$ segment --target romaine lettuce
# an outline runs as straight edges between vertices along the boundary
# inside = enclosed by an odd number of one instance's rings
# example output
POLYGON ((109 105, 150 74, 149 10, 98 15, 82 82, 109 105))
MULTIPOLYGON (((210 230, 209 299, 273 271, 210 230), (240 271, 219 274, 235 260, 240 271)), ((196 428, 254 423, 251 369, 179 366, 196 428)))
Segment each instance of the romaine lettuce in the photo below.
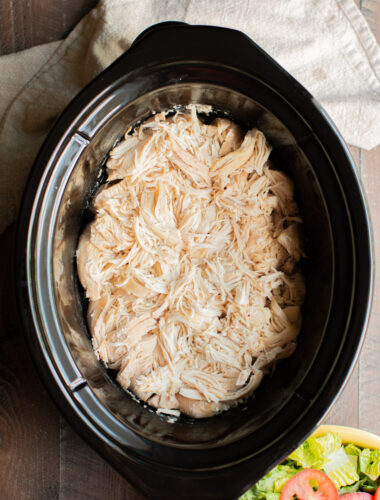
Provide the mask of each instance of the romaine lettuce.
POLYGON ((379 478, 380 474, 380 450, 375 450, 365 449, 361 451, 359 458, 359 463, 360 471, 370 478, 371 480, 375 481, 379 478))
POLYGON ((344 486, 353 484, 359 480, 359 476, 357 472, 356 467, 349 457, 346 453, 343 446, 336 451, 329 455, 328 460, 324 463, 323 467, 323 471, 332 479, 337 488, 344 486))
POLYGON ((279 500, 282 489, 286 482, 299 472, 300 469, 294 466, 284 465, 279 465, 258 482, 246 493, 242 496, 240 500, 259 500, 263 499, 272 500, 279 500))

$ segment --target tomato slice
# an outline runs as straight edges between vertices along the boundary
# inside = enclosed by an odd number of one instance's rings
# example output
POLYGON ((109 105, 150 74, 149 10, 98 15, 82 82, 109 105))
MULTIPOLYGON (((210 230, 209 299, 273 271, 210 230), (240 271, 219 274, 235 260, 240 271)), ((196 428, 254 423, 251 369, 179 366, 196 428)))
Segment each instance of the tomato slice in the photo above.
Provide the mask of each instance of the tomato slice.
POLYGON ((298 500, 335 500, 339 499, 338 491, 336 487, 329 477, 324 473, 318 470, 310 469, 305 469, 298 473, 285 484, 281 494, 280 500, 293 500, 295 495, 298 500), (313 485, 317 482, 317 491, 314 491, 313 487, 309 484, 313 480, 313 485))
POLYGON ((375 499, 373 500, 380 500, 380 488, 379 486, 375 493, 373 498, 375 499))
POLYGON ((356 493, 352 493, 344 495, 340 497, 340 500, 344 499, 345 500, 372 500, 373 498, 373 496, 371 494, 362 492, 358 492, 356 493))

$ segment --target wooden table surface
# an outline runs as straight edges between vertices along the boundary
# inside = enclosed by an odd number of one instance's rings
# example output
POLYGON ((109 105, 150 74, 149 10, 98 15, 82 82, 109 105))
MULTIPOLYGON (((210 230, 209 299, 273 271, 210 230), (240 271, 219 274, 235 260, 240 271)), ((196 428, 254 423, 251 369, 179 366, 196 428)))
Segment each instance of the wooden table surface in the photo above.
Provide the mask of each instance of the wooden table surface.
MULTIPOLYGON (((0 500, 45 500, 120 499, 139 500, 144 499, 127 482, 90 448, 83 441, 62 418, 43 387, 33 366, 18 324, 10 266, 12 254, 12 235, 15 227, 10 227, 0 238, 0 421, 0 500)), ((0 0, 0 54, 5 54, 64 37, 84 14, 96 4, 96 0, 0 0)), ((327 417, 326 422, 358 427, 380 434, 380 268, 378 264, 373 309, 365 344, 358 363, 346 387, 327 417)), ((370 151, 350 148, 363 182, 368 198, 377 248, 376 259, 380 261, 380 146, 370 151)), ((380 37, 380 0, 357 0, 358 5, 361 9, 378 41, 380 37)))

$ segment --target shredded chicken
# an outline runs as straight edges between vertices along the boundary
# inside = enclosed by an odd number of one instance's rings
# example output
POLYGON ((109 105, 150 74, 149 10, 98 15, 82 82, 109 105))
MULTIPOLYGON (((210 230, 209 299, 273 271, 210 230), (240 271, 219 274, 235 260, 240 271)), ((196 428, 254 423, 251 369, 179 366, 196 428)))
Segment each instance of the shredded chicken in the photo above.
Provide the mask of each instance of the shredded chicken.
POLYGON ((96 218, 81 235, 77 253, 78 274, 90 302, 88 321, 96 354, 108 367, 118 370, 118 383, 163 413, 174 415, 180 412, 196 418, 208 417, 233 406, 250 395, 260 383, 269 365, 293 352, 301 324, 301 307, 304 294, 303 278, 296 265, 302 256, 301 219, 295 202, 292 182, 285 174, 272 168, 267 160, 271 151, 262 132, 256 129, 249 130, 244 136, 237 124, 220 117, 210 125, 199 120, 194 106, 190 106, 190 112, 177 112, 171 116, 164 113, 157 114, 134 130, 128 130, 124 139, 111 151, 107 166, 108 178, 92 202, 96 218))

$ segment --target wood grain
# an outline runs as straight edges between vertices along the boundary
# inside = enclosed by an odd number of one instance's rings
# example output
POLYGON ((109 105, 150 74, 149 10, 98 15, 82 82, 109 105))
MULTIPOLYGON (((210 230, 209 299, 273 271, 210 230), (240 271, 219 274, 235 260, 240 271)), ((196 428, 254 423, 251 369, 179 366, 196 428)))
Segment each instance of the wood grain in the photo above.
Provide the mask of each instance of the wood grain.
POLYGON ((108 499, 117 500, 144 500, 144 497, 134 490, 132 486, 117 472, 109 465, 79 437, 65 421, 61 418, 61 471, 59 495, 60 500, 108 499), (85 478, 82 472, 85 471, 85 478))
POLYGON ((359 367, 357 364, 343 391, 334 404, 327 417, 323 423, 329 424, 342 425, 353 427, 359 427, 359 367))
POLYGON ((40 44, 60 39, 66 36, 80 19, 92 8, 97 4, 97 0, 0 0, 0 54, 5 54, 25 49, 40 44))
POLYGON ((370 28, 378 42, 380 38, 380 15, 379 0, 361 0, 360 5, 362 11, 370 28))
MULTIPOLYGON (((361 390, 359 396, 359 423, 360 427, 380 434, 380 399, 379 395, 380 381, 380 339, 379 335, 380 329, 380 268, 378 264, 375 268, 375 292, 372 313, 366 338, 360 357, 359 378, 361 390)), ((374 240, 377 244, 375 247, 375 262, 380 262, 380 170, 380 146, 370 151, 362 151, 362 179, 367 195, 372 221, 374 240)))
POLYGON ((25 341, 18 324, 12 285, 12 254, 13 228, 9 228, 1 238, 0 247, 0 274, 3 284, 0 348, 1 352, 0 361, 0 496, 1 500, 54 499, 58 498, 59 471, 59 414, 42 385, 38 377, 26 347, 25 341))

